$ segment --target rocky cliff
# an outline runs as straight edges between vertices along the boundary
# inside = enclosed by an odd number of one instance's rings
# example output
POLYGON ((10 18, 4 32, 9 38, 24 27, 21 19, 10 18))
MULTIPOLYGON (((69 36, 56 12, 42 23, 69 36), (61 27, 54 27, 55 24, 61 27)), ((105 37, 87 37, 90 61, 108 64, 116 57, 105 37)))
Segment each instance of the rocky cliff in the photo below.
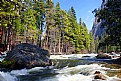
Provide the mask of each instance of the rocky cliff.
MULTIPOLYGON (((92 34, 94 38, 95 39, 100 36, 105 32, 105 28, 102 28, 101 26, 102 22, 98 22, 98 17, 95 17, 95 21, 93 22, 92 33, 92 34)), ((105 6, 105 2, 106 4, 107 0, 102 0, 102 3, 100 8, 103 9, 105 6)))
POLYGON ((94 23, 93 24, 92 30, 92 34, 94 38, 95 39, 103 34, 105 30, 105 28, 102 28, 101 25, 102 22, 97 22, 97 18, 98 19, 96 16, 94 23))

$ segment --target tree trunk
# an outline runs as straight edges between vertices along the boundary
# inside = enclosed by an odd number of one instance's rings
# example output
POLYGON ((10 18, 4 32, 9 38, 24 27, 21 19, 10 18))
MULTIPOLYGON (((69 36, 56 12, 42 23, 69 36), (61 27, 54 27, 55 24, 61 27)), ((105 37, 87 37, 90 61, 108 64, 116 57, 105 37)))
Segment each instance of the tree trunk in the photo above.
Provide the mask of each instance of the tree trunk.
POLYGON ((4 48, 5 46, 4 50, 7 50, 7 29, 5 27, 4 32, 5 32, 4 43, 4 48))
POLYGON ((66 42, 66 55, 68 52, 68 42, 66 42))
POLYGON ((107 52, 107 43, 106 45, 106 54, 107 52))
POLYGON ((12 31, 12 27, 9 23, 8 27, 8 31, 7 42, 7 50, 9 51, 11 47, 11 35, 12 31))
POLYGON ((40 49, 42 47, 42 43, 41 39, 42 39, 43 27, 43 22, 41 20, 40 24, 41 22, 41 30, 42 32, 40 36, 39 45, 40 49))
POLYGON ((0 44, 2 44, 3 32, 3 27, 1 25, 0 30, 0 44))
POLYGON ((61 47, 60 44, 60 36, 59 38, 59 42, 58 49, 59 49, 58 53, 61 53, 60 48, 61 47))
POLYGON ((53 54, 55 54, 56 49, 55 51, 56 48, 56 45, 54 41, 54 47, 53 45, 54 49, 53 54))
POLYGON ((41 36, 40 34, 39 43, 39 47, 41 48, 42 47, 41 44, 41 36))
POLYGON ((45 40, 45 49, 49 48, 47 47, 48 45, 48 33, 45 40))

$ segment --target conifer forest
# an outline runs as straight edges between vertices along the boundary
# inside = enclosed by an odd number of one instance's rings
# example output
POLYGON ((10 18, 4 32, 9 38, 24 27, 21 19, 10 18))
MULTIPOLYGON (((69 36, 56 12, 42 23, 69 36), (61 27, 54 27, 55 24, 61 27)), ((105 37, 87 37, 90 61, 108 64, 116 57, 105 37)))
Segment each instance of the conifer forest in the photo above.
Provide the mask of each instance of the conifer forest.
MULTIPOLYGON (((116 51, 120 51, 121 47, 121 1, 119 0, 102 0, 102 4, 101 8, 94 9, 92 12, 97 20, 96 22, 101 23, 101 28, 104 28, 105 30, 100 36, 94 37, 93 36, 92 31, 88 31, 86 24, 82 21, 81 16, 79 20, 77 20, 76 13, 76 12, 73 6, 68 9, 68 11, 66 10, 61 9, 60 3, 58 1, 55 5, 52 0, 0 0, 0 11, 0 49, 1 51, 10 50, 16 45, 22 43, 28 43, 37 45, 42 48, 46 49, 52 54, 63 54, 84 53, 92 53, 102 51, 107 52, 116 51)), ((80 14, 83 13, 82 11, 80 14)))
POLYGON ((68 11, 64 10, 62 10, 59 2, 58 2, 54 5, 53 1, 51 0, 1 0, 0 3, 1 4, 0 7, 0 41, 1 47, 4 46, 4 48, 0 50, 8 50, 12 49, 15 45, 22 43, 28 43, 37 45, 42 48, 46 49, 52 54, 62 54, 82 53, 95 52, 95 48, 93 36, 92 36, 91 32, 88 31, 85 23, 80 19, 78 23, 77 21, 76 14, 75 10, 73 6, 68 9, 68 11))

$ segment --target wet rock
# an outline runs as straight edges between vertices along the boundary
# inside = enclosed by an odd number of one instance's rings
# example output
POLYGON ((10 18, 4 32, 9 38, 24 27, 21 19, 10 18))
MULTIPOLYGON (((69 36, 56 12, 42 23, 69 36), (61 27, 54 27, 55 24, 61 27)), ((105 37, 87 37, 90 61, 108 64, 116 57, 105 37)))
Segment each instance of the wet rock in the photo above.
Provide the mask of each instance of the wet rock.
POLYGON ((98 79, 105 80, 107 79, 107 77, 103 75, 100 71, 97 71, 93 74, 95 74, 94 79, 98 79))
POLYGON ((95 71, 94 75, 95 74, 101 74, 101 72, 99 71, 95 71))
POLYGON ((45 66, 51 65, 49 57, 49 54, 47 50, 42 49, 35 45, 24 43, 17 45, 16 47, 7 53, 7 54, 6 58, 2 61, 1 65, 8 68, 13 69, 20 69, 27 68, 31 68, 35 67, 40 66, 44 67, 45 66))
POLYGON ((96 75, 95 75, 94 79, 98 79, 105 80, 107 79, 104 75, 98 74, 96 75))
POLYGON ((111 56, 107 55, 109 54, 103 53, 101 54, 99 54, 95 57, 98 59, 111 59, 111 56))

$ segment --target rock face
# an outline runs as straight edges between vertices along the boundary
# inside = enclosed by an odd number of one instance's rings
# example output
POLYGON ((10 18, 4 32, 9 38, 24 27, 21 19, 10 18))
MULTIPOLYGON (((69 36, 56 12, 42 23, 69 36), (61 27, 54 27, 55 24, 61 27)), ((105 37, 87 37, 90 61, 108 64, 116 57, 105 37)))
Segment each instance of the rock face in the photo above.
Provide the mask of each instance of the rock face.
POLYGON ((38 46, 25 43, 21 44, 20 44, 15 47, 15 48, 8 52, 6 58, 2 61, 1 65, 2 63, 2 66, 13 69, 17 69, 30 68, 40 66, 44 67, 45 66, 51 65, 49 58, 49 54, 48 51, 40 48, 38 46))
POLYGON ((93 24, 92 30, 92 34, 94 38, 95 39, 100 36, 103 35, 104 31, 105 33, 105 28, 102 28, 101 25, 102 22, 97 22, 97 18, 98 19, 96 16, 94 23, 93 24))
MULTIPOLYGON (((103 22, 103 21, 98 22, 98 17, 95 17, 95 21, 93 23, 92 31, 91 31, 94 38, 95 39, 100 36, 104 34, 102 33, 104 33, 106 29, 101 27, 101 26, 103 22)), ((103 0, 102 5, 101 3, 101 8, 102 10, 105 6, 106 2, 106 0, 103 0)))

